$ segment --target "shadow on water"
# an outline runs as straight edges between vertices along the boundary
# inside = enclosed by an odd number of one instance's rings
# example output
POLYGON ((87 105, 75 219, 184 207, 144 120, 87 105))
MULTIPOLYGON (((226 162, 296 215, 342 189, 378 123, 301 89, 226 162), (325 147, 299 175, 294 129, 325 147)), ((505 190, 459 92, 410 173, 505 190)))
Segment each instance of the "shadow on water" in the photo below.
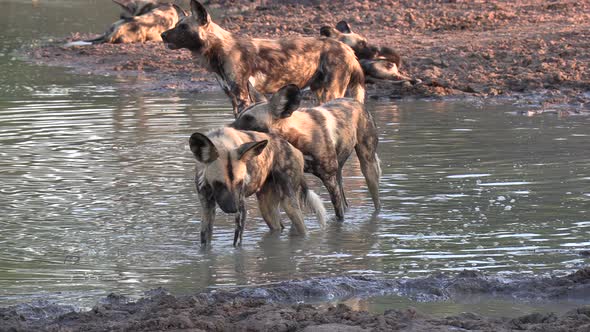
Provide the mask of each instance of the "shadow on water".
MULTIPOLYGON (((231 109, 222 93, 197 94, 144 92, 133 88, 128 79, 71 75, 58 68, 44 68, 22 63, 13 54, 22 43, 65 35, 71 31, 100 31, 113 15, 110 11, 88 21, 74 12, 102 6, 95 1, 40 2, 44 12, 25 1, 10 0, 0 15, 2 24, 12 27, 0 39, 0 67, 5 74, 0 80, 0 204, 2 208, 0 243, 0 300, 4 305, 46 297, 85 306, 111 291, 134 296, 161 285, 175 293, 190 292, 209 287, 261 284, 289 279, 363 274, 381 277, 421 276, 435 271, 484 270, 506 275, 571 271, 588 262, 576 252, 590 246, 590 190, 588 118, 520 117, 507 114, 515 109, 508 103, 418 101, 374 102, 367 105, 378 121, 383 175, 381 185, 383 212, 372 217, 373 208, 356 158, 351 158, 345 170, 345 188, 351 204, 344 224, 332 222, 323 232, 308 214, 309 237, 291 237, 288 232, 269 234, 251 198, 243 248, 232 248, 233 218, 220 214, 216 223, 212 249, 203 252, 199 247, 198 201, 193 185, 195 163, 186 144, 191 132, 207 130, 231 121, 231 109)), ((327 193, 311 176, 309 182, 329 206, 327 193)))

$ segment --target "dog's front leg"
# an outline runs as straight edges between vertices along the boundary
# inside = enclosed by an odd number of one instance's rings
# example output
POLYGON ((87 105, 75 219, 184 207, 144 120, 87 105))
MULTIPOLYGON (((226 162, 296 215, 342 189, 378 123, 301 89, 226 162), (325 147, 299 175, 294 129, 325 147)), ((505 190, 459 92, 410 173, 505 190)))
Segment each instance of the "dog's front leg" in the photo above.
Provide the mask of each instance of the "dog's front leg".
POLYGON ((250 105, 250 96, 248 90, 248 83, 246 79, 242 82, 237 82, 235 81, 230 83, 230 87, 231 93, 235 99, 234 111, 234 115, 237 119, 238 114, 250 105))
POLYGON ((238 211, 235 218, 236 227, 234 237, 233 246, 235 247, 242 244, 243 233, 245 224, 245 220, 247 215, 247 212, 245 206, 245 199, 241 198, 239 204, 238 211))
POLYGON ((230 100, 232 107, 233 113, 236 118, 239 113, 239 104, 237 96, 235 93, 235 88, 232 87, 236 84, 227 80, 224 75, 216 74, 215 76, 218 83, 230 100))
POLYGON ((214 197, 212 188, 208 184, 203 184, 199 185, 198 181, 196 181, 198 194, 201 206, 201 230, 200 235, 201 241, 201 245, 204 246, 211 243, 212 238, 213 226, 215 218, 216 203, 214 197))

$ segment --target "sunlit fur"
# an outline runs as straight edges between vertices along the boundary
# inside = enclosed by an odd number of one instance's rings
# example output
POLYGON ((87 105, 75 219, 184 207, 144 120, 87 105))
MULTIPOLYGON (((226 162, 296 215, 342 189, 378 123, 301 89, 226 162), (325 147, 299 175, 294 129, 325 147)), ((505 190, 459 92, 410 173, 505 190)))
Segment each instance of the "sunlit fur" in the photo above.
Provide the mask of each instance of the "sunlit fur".
POLYGON ((179 20, 187 14, 178 6, 168 3, 161 3, 154 1, 137 0, 135 1, 115 1, 123 10, 118 21, 114 22, 106 32, 101 37, 85 41, 92 44, 107 43, 141 43, 149 41, 161 41, 161 33, 175 26, 179 20))
POLYGON ((191 0, 191 16, 181 20, 175 28, 163 33, 162 38, 171 49, 185 48, 191 51, 197 63, 216 75, 220 84, 232 102, 235 115, 251 103, 248 92, 248 81, 261 93, 274 93, 287 84, 294 84, 301 88, 310 87, 320 103, 344 96, 347 90, 351 97, 360 102, 364 102, 364 75, 353 51, 350 47, 329 38, 290 36, 278 39, 261 39, 235 35, 225 30, 211 20, 209 13, 197 0, 191 0))
POLYGON ((245 198, 254 194, 257 196, 261 215, 271 230, 281 230, 282 226, 278 209, 279 204, 291 219, 293 228, 300 234, 305 234, 306 230, 300 204, 310 205, 321 225, 325 222, 325 210, 318 197, 308 189, 303 173, 304 167, 303 155, 286 141, 275 135, 249 131, 242 131, 227 127, 211 130, 205 135, 196 133, 191 136, 189 143, 192 152, 199 163, 196 177, 197 189, 202 207, 201 242, 205 244, 210 243, 215 213, 215 206, 219 206, 225 213, 236 213, 236 232, 234 238, 234 245, 240 244, 246 217, 245 198))
POLYGON ((401 58, 399 54, 390 48, 374 46, 369 44, 366 38, 357 33, 353 32, 348 24, 344 21, 340 21, 335 28, 330 26, 325 26, 320 29, 320 35, 337 40, 351 47, 357 56, 362 67, 367 81, 371 81, 372 78, 384 80, 401 80, 412 81, 411 77, 401 74, 399 71, 401 64, 401 58))
POLYGON ((338 219, 342 220, 347 203, 342 186, 342 168, 352 152, 356 151, 364 175, 376 210, 380 210, 379 190, 380 166, 376 151, 378 142, 377 129, 371 114, 364 109, 363 104, 349 98, 336 99, 316 107, 308 108, 300 108, 300 91, 295 85, 289 85, 280 90, 267 102, 258 103, 246 109, 232 124, 235 128, 275 133, 284 138, 310 158, 306 165, 306 170, 319 177, 328 190, 338 219))

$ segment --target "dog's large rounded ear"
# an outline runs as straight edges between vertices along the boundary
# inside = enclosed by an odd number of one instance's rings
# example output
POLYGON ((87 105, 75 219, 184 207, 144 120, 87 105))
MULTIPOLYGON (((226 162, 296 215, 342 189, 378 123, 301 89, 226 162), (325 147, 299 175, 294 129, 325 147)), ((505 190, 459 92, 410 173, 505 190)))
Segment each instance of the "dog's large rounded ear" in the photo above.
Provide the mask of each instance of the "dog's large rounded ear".
POLYGON ((259 155, 264 149, 268 145, 268 140, 261 140, 263 141, 245 143, 238 147, 237 151, 238 159, 243 161, 247 161, 252 158, 259 155))
POLYGON ((134 16, 140 16, 145 14, 157 8, 158 6, 158 4, 154 2, 148 2, 150 3, 146 3, 142 6, 135 9, 134 16))
POLYGON ((195 0, 191 0, 191 13, 192 15, 198 23, 199 25, 204 26, 210 23, 211 19, 211 18, 205 7, 199 2, 195 0))
POLYGON ((118 5, 123 9, 124 13, 128 14, 129 16, 133 16, 134 7, 130 6, 130 4, 129 0, 112 0, 114 3, 118 5))
POLYGON ((267 102, 267 100, 265 96, 257 90, 255 88, 249 79, 248 84, 248 90, 249 96, 252 102, 255 103, 263 102, 267 102))
POLYGON ((340 33, 340 32, 332 27, 328 26, 324 26, 320 28, 320 34, 321 36, 330 37, 334 37, 334 38, 341 34, 340 33))
POLYGON ((173 4, 173 6, 177 13, 179 17, 179 20, 187 16, 188 16, 188 14, 183 8, 176 4, 173 4))
POLYGON ((336 29, 341 32, 344 33, 352 33, 351 29, 347 22, 343 20, 343 21, 338 22, 336 25, 336 29))
POLYGON ((191 150, 198 161, 202 163, 210 163, 214 161, 218 158, 218 151, 214 145, 208 137, 200 133, 193 133, 189 140, 189 145, 191 150))
POLYGON ((272 112, 275 117, 280 118, 286 118, 290 116, 293 112, 299 108, 301 101, 301 94, 300 90, 297 86, 293 84, 289 84, 282 88, 272 96, 270 103, 272 112))

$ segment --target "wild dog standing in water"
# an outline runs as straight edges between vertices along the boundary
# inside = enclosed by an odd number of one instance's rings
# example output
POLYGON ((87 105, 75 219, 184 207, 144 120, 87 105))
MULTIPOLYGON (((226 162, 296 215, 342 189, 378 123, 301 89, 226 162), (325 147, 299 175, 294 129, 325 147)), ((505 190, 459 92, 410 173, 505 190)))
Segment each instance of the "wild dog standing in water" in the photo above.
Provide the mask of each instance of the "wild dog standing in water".
POLYGON ((181 18, 186 16, 184 10, 175 4, 165 3, 158 3, 157 1, 141 0, 129 1, 113 0, 116 4, 120 5, 123 10, 119 20, 112 24, 110 28, 101 36, 91 40, 71 42, 65 46, 75 46, 106 43, 130 43, 152 41, 161 41, 161 33, 175 26, 181 18))
POLYGON ((190 148, 196 159, 205 166, 198 169, 195 180, 202 210, 201 241, 204 245, 211 242, 216 204, 226 213, 237 213, 235 220, 236 226, 233 244, 241 244, 246 216, 245 198, 255 193, 257 197, 261 215, 271 230, 278 230, 282 228, 280 220, 279 205, 283 208, 290 219, 295 230, 302 235, 306 233, 300 199, 314 211, 321 225, 325 224, 325 210, 320 198, 308 188, 304 178, 304 161, 302 153, 277 135, 238 130, 227 127, 211 131, 205 135, 196 132, 189 139, 190 148))
POLYGON ((306 159, 306 170, 319 177, 327 188, 334 206, 337 219, 342 222, 347 204, 342 184, 342 169, 354 148, 360 162, 361 170, 365 177, 376 211, 380 210, 379 187, 379 180, 381 173, 379 157, 376 152, 378 143, 377 129, 371 114, 363 108, 363 104, 348 98, 336 99, 313 108, 300 108, 301 95, 298 86, 288 85, 273 95, 270 101, 255 104, 243 111, 231 126, 241 129, 275 133, 284 138, 312 160, 306 159))
POLYGON ((401 64, 401 58, 399 54, 393 50, 387 47, 383 47, 369 46, 366 38, 356 33, 352 32, 348 23, 344 21, 337 22, 336 28, 325 26, 320 29, 320 35, 337 40, 350 46, 354 51, 362 67, 367 81, 373 78, 385 80, 396 80, 413 81, 410 77, 404 75, 399 72, 401 64))
POLYGON ((274 40, 235 36, 212 21, 206 9, 197 0, 191 0, 191 8, 192 16, 182 19, 175 28, 163 33, 162 38, 170 49, 186 48, 190 50, 197 61, 209 71, 215 73, 219 83, 230 98, 236 115, 250 103, 248 88, 248 81, 261 93, 274 93, 287 84, 294 84, 301 88, 309 86, 316 96, 319 103, 344 96, 347 89, 352 97, 360 102, 364 102, 364 74, 351 48, 330 38, 317 37, 286 37, 274 40))

